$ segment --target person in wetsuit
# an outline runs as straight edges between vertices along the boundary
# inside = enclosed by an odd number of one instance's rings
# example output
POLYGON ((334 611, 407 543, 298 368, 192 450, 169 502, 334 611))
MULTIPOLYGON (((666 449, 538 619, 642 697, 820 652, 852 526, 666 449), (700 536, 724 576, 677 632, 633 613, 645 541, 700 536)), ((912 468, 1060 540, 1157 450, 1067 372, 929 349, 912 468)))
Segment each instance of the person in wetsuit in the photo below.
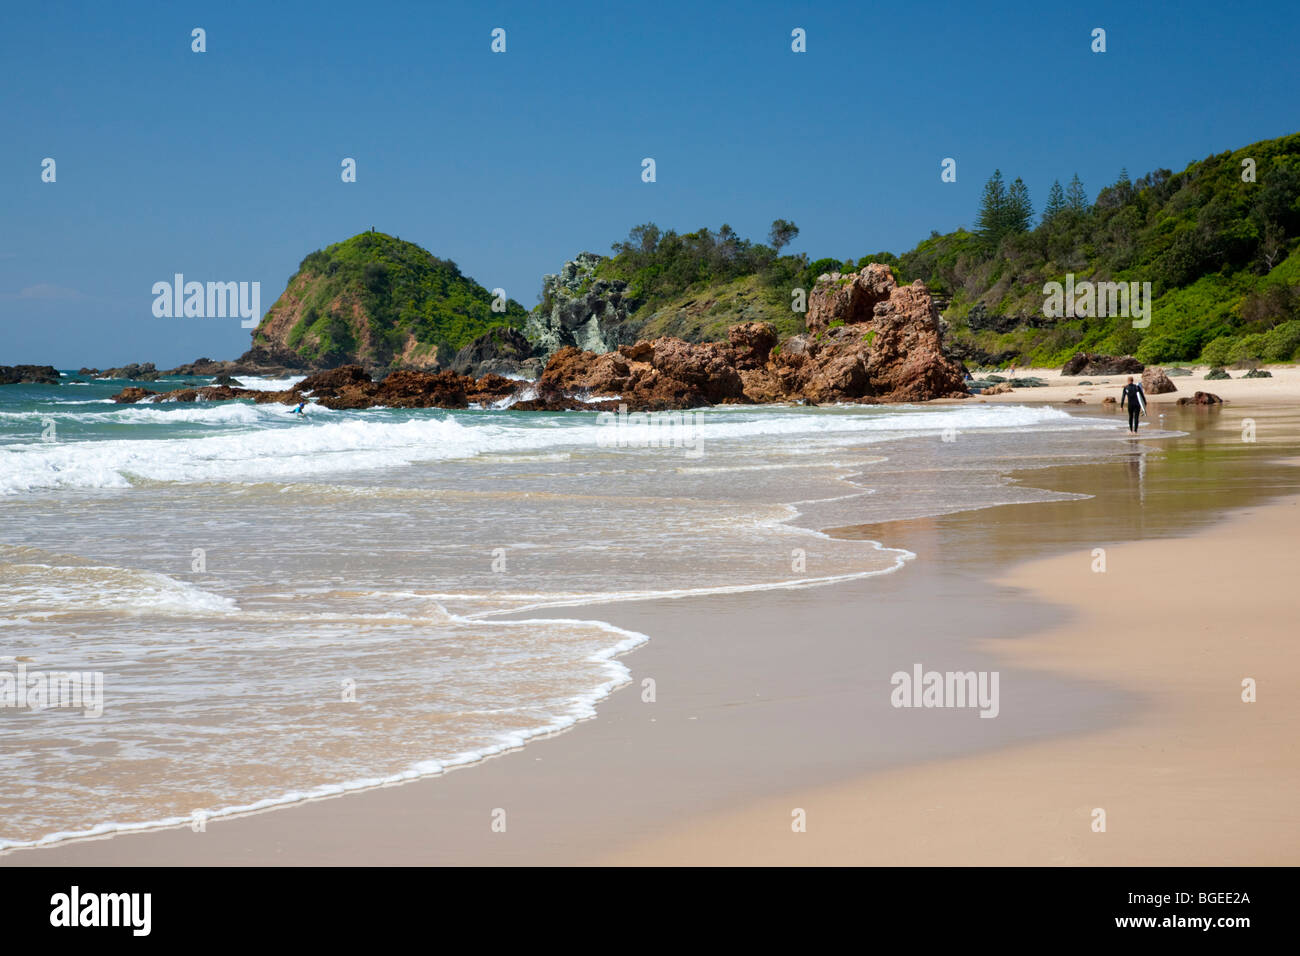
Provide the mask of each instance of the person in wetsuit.
POLYGON ((1121 394, 1120 405, 1122 409, 1127 403, 1129 426, 1129 430, 1135 434, 1138 430, 1138 424, 1144 400, 1144 394, 1140 384, 1135 384, 1134 379, 1131 375, 1121 394))

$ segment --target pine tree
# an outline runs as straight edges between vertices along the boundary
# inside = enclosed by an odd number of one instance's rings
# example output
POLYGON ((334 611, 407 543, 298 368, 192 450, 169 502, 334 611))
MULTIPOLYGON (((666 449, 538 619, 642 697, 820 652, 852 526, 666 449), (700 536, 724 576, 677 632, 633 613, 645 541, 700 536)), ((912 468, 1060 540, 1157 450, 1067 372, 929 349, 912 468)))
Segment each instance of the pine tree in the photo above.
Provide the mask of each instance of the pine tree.
POLYGON ((1028 190, 1022 179, 1017 177, 1012 184, 1008 192, 1006 223, 1006 232, 1021 233, 1027 232, 1031 227, 1033 216, 1033 209, 1028 190))
POLYGON ((1041 222, 1046 225, 1067 208, 1065 196, 1059 180, 1055 180, 1052 185, 1041 222))
POLYGON ((996 245, 1006 230, 1008 207, 1008 197, 1000 170, 995 170, 993 176, 989 179, 984 188, 980 209, 976 222, 976 231, 989 245, 996 245))
POLYGON ((1082 214, 1088 210, 1089 206, 1084 186, 1075 172, 1067 191, 1067 205, 1071 211, 1082 214))
POLYGON ((1134 196, 1134 188, 1125 166, 1120 172, 1119 177, 1115 185, 1117 195, 1122 204, 1128 201, 1134 196))

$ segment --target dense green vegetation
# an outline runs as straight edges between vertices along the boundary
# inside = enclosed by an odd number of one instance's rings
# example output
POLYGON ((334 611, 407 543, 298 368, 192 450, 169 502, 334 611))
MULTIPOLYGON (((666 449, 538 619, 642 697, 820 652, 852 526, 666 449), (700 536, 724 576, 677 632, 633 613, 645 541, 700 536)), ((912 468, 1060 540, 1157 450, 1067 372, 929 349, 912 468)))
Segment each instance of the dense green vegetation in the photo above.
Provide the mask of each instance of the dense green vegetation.
POLYGON ((728 305, 743 286, 750 315, 761 310, 784 331, 798 328, 800 315, 790 311, 792 289, 811 289, 818 274, 878 262, 889 263, 902 283, 922 278, 946 303, 951 339, 970 355, 993 356, 1026 364, 1059 365, 1078 349, 1134 355, 1147 362, 1210 360, 1220 364, 1300 360, 1300 133, 1209 157, 1176 174, 1162 168, 1132 181, 1124 171, 1091 202, 1076 174, 1065 188, 1054 182, 1037 225, 1027 187, 1017 178, 1007 187, 998 171, 986 186, 975 230, 935 233, 902 256, 884 252, 851 260, 779 254, 798 231, 792 222, 776 220, 766 246, 741 238, 728 226, 682 234, 648 223, 635 228, 598 264, 595 276, 626 281, 637 321, 645 326, 719 338, 730 321, 739 321, 728 305), (1068 272, 1077 280, 1150 283, 1153 302, 1150 326, 1135 330, 1130 317, 1045 318, 1043 284, 1063 280, 1068 272), (698 306, 714 318, 706 321, 682 311, 698 306))
POLYGON ((394 360, 413 336, 421 353, 430 353, 436 346, 445 357, 489 329, 500 326, 521 327, 526 312, 519 303, 507 299, 505 312, 492 312, 492 293, 461 273, 454 262, 435 257, 417 245, 379 232, 366 232, 308 255, 253 337, 255 345, 267 342, 265 328, 280 311, 291 306, 292 297, 302 296, 298 316, 284 344, 305 357, 331 365, 354 361, 383 366, 394 360))
POLYGON ((998 218, 997 183, 987 187, 977 234, 962 230, 930 238, 899 258, 897 270, 904 281, 920 278, 952 302, 945 314, 953 325, 952 338, 992 354, 1011 353, 1023 363, 1057 365, 1078 349, 1135 355, 1146 362, 1207 360, 1216 362, 1287 361, 1300 358, 1300 142, 1299 133, 1210 157, 1176 174, 1160 169, 1132 182, 1125 171, 1090 204, 1081 203, 1082 187, 1074 181, 1068 194, 1053 186, 1041 222, 1033 229, 998 218), (1062 281, 1068 272, 1078 280, 1151 282, 1154 305, 1149 328, 1133 329, 1130 319, 1114 317, 1043 320, 1044 282, 1062 281), (1254 181, 1249 181, 1247 158, 1254 161, 1254 181))

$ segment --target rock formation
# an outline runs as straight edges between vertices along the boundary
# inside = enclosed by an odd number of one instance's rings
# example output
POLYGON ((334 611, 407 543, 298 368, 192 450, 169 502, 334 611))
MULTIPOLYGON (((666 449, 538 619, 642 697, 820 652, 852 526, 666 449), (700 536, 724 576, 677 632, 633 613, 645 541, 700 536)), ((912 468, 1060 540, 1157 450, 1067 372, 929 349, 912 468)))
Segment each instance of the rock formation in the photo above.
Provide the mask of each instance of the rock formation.
POLYGON ((1062 376, 1093 375, 1137 374, 1144 370, 1144 365, 1132 356, 1112 356, 1095 353, 1078 352, 1063 365, 1061 372, 1062 376))

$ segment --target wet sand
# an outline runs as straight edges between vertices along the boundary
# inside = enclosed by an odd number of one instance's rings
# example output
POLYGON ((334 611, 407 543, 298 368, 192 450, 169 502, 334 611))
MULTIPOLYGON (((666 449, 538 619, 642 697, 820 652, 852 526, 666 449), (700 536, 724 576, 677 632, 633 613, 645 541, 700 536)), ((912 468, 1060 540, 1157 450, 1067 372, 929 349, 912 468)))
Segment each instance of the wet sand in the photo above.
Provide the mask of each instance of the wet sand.
MULTIPOLYGON (((1113 862, 1078 850, 1080 808, 1112 806, 1108 837, 1119 837, 1181 795, 1168 829, 1191 833, 1162 856, 1148 845, 1111 841, 1145 862, 1210 863, 1225 841, 1198 843, 1196 835, 1218 826, 1241 841, 1241 862, 1297 861, 1283 834, 1297 831, 1275 794, 1293 792, 1295 750, 1278 750, 1271 735, 1230 722, 1223 712, 1184 699, 1188 687, 1185 615, 1206 604, 1199 595, 1238 590, 1242 579, 1223 560, 1241 526, 1219 520, 1234 509, 1255 508, 1271 516, 1249 533, 1290 549, 1295 504, 1278 500, 1297 489, 1300 471, 1280 460, 1300 454, 1300 418, 1284 408, 1171 410, 1166 425, 1191 432, 1185 438, 1136 442, 1127 461, 1022 472, 1019 479, 1035 486, 1095 495, 1090 499, 1014 506, 836 532, 909 548, 919 556, 896 574, 803 591, 749 593, 600 607, 592 615, 653 636, 649 644, 625 658, 634 679, 599 707, 599 717, 558 736, 439 778, 208 824, 202 834, 183 828, 10 853, 2 865, 467 864, 831 862, 1113 862), (903 710, 890 706, 890 675, 917 662, 936 670, 999 670, 1001 714, 988 721, 969 710, 903 710), (1127 551, 1167 547, 1158 587, 1121 587, 1127 551), (1208 722, 1223 725, 1214 754, 1231 742, 1244 764, 1207 762, 1199 743, 1208 722), (1128 655, 1139 637, 1156 642, 1139 680, 1128 655), (1086 571, 1093 547, 1106 547, 1111 568, 1105 575, 1086 571), (809 810, 809 833, 790 833, 791 807, 809 810), (1240 415, 1257 417, 1257 441, 1241 441, 1240 415), (1144 765, 1169 776, 1165 790, 1151 774, 1133 776, 1144 765), (1092 791, 1069 789, 1079 776, 1100 781, 1092 791), (1077 768, 1079 741, 1100 741, 1077 768), (936 823, 933 806, 962 807, 936 823), (645 679, 654 680, 654 702, 643 700, 645 679), (1209 558, 1193 541, 1214 541, 1209 558), (1245 859, 1272 844, 1271 857, 1245 859)), ((1274 627, 1292 592, 1265 575, 1256 601, 1236 607, 1236 625, 1268 652, 1253 660, 1214 659, 1216 692, 1236 703, 1240 671, 1256 670, 1273 700, 1284 693, 1290 647, 1278 647, 1274 627)), ((1278 719, 1260 700, 1254 712, 1262 724, 1278 719)), ((1216 617, 1209 637, 1219 639, 1225 624, 1216 617)))

